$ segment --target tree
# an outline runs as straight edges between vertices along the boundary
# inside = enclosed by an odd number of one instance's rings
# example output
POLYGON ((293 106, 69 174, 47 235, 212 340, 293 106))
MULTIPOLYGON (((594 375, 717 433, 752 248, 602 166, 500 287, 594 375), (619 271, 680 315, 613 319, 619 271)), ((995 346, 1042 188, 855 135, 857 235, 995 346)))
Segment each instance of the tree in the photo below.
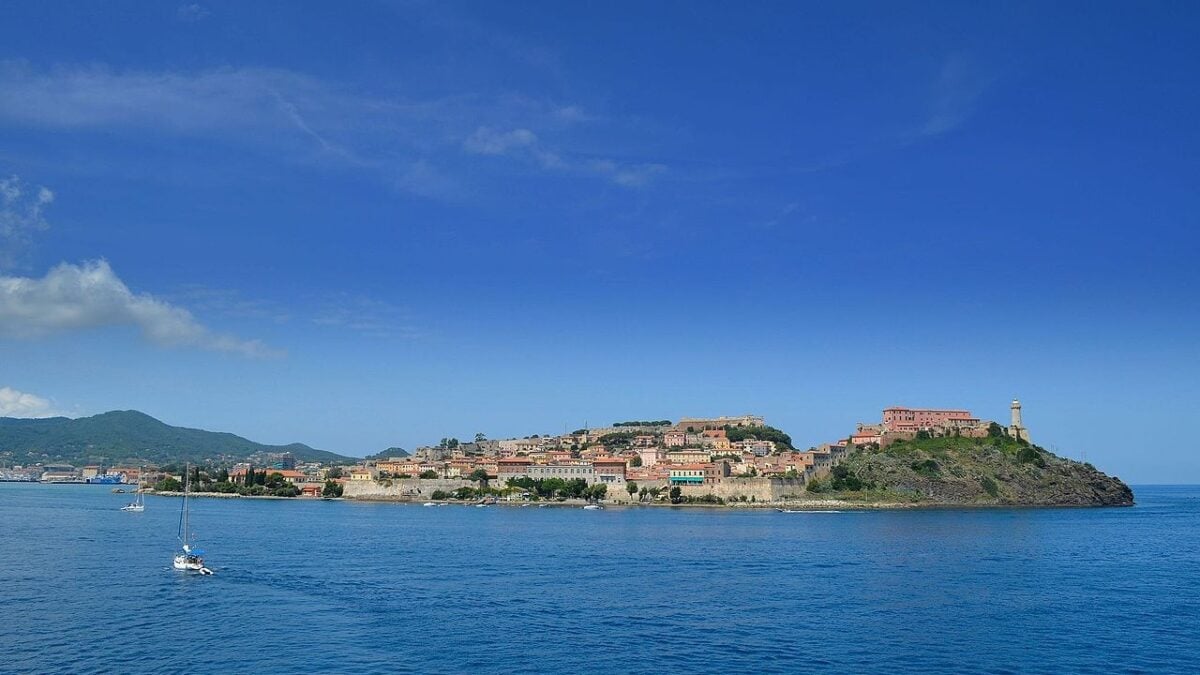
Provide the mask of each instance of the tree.
POLYGON ((328 469, 326 473, 327 478, 334 479, 340 478, 344 477, 343 469, 339 466, 333 466, 328 469))
POLYGON ((638 487, 636 482, 629 481, 631 482, 627 482, 626 489, 631 499, 634 495, 638 493, 638 487))
POLYGON ((427 470, 422 472, 419 476, 419 478, 424 479, 435 479, 439 478, 438 472, 431 470, 427 470))
POLYGON ((477 468, 468 476, 468 480, 479 482, 481 487, 486 486, 489 476, 485 468, 477 468))
POLYGON ((481 432, 475 434, 474 439, 474 443, 484 443, 487 439, 485 434, 481 432))
POLYGON ((183 489, 182 483, 178 480, 169 476, 164 478, 157 483, 156 484, 154 490, 162 492, 177 492, 183 489))
POLYGON ((266 480, 262 483, 266 488, 274 490, 282 487, 286 482, 283 475, 278 472, 271 472, 265 479, 266 480))
POLYGON ((631 459, 630 466, 635 468, 643 466, 643 461, 640 454, 635 454, 631 459))
POLYGON ((790 436, 778 429, 768 426, 747 426, 743 427, 727 426, 723 428, 730 443, 751 439, 773 441, 778 449, 794 450, 790 436))
POLYGON ((589 499, 597 501, 602 501, 605 497, 607 493, 607 485, 602 483, 598 483, 593 485, 585 491, 585 494, 589 499))
POLYGON ((322 497, 341 497, 343 493, 343 486, 340 484, 332 480, 326 480, 322 493, 322 497))
POLYGON ((681 499, 681 489, 677 486, 673 486, 669 492, 669 496, 671 503, 676 504, 680 503, 681 499))
POLYGON ((271 495, 279 497, 297 497, 300 493, 300 489, 293 484, 285 483, 271 490, 271 495))

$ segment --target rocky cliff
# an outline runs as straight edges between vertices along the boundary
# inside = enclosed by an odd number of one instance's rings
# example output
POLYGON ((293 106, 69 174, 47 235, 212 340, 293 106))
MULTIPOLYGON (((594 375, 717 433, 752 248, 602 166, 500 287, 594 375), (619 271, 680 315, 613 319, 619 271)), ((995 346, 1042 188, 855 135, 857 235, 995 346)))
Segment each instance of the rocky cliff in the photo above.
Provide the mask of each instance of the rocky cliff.
POLYGON ((1093 506, 1125 506, 1133 504, 1133 492, 1124 482, 1101 472, 1091 465, 1062 458, 1039 447, 998 435, 977 439, 955 437, 918 439, 896 443, 880 450, 872 446, 855 449, 829 476, 809 482, 808 493, 817 495, 882 499, 930 504, 964 505, 1093 506))

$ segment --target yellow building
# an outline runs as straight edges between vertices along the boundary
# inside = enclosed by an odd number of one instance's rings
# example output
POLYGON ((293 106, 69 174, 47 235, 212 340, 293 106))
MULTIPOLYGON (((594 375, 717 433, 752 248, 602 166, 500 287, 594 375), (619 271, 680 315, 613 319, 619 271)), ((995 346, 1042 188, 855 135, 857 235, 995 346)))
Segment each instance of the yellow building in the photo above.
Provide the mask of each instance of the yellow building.
POLYGON ((708 449, 685 449, 666 453, 666 459, 669 464, 689 464, 706 463, 711 461, 712 452, 708 449))

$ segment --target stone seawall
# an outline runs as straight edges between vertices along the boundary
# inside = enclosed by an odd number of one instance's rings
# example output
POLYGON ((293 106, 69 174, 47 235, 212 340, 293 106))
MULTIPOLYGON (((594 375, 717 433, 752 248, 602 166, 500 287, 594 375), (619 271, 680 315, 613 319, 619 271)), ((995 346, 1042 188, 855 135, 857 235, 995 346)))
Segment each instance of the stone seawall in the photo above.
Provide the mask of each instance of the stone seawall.
POLYGON ((382 481, 348 481, 344 483, 343 497, 347 499, 378 500, 429 500, 435 491, 451 492, 462 487, 478 487, 475 482, 462 479, 394 479, 382 481))
POLYGON ((805 481, 800 478, 782 478, 770 477, 740 478, 730 477, 714 485, 685 486, 680 489, 683 496, 702 497, 708 495, 716 496, 728 502, 754 499, 756 503, 766 502, 771 503, 804 498, 805 481))

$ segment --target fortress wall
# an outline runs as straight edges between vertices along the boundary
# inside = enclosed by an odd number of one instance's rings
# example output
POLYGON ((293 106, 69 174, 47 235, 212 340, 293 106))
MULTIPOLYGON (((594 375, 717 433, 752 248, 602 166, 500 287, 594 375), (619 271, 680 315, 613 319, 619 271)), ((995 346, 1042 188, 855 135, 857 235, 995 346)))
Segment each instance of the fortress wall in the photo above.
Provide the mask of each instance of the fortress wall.
POLYGON ((738 500, 743 496, 748 500, 753 497, 755 502, 776 502, 788 497, 803 497, 805 479, 773 478, 756 477, 754 478, 726 478, 717 484, 709 485, 681 487, 681 494, 686 496, 701 497, 707 495, 714 495, 728 502, 738 500))
POLYGON ((430 499, 433 492, 439 490, 450 492, 461 487, 477 487, 475 482, 462 479, 393 479, 389 481, 347 481, 344 485, 343 497, 350 499, 370 499, 393 500, 412 499, 417 500, 430 499))

